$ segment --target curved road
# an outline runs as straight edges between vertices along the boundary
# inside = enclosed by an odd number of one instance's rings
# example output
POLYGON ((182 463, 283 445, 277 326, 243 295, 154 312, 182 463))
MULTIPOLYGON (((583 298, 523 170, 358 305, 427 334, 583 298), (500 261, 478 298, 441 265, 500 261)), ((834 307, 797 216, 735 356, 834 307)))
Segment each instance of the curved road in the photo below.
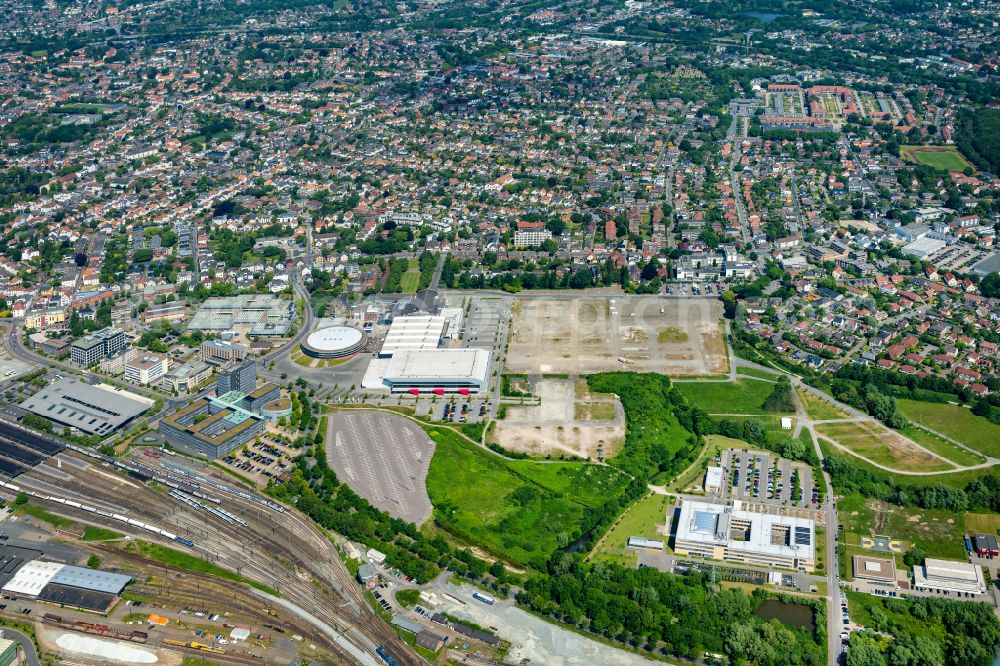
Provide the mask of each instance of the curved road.
POLYGON ((16 641, 21 647, 25 656, 25 663, 29 666, 40 666, 39 659, 34 644, 29 636, 17 630, 7 627, 2 627, 4 637, 16 641))

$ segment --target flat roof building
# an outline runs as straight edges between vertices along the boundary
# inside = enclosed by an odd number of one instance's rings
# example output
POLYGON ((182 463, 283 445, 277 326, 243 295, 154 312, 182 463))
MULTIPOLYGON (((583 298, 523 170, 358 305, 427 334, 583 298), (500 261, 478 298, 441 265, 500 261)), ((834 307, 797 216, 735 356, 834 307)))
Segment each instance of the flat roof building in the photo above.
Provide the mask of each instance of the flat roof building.
POLYGON ((110 327, 103 329, 82 337, 72 343, 70 349, 71 361, 77 364, 88 367, 112 355, 125 347, 126 341, 124 331, 110 327))
POLYGON ((384 358, 393 356, 397 351, 414 350, 428 350, 437 349, 444 334, 448 318, 444 316, 430 315, 408 315, 396 317, 392 322, 383 342, 379 355, 384 358))
POLYGON ((691 556, 753 565, 774 567, 811 572, 815 569, 815 521, 803 518, 759 513, 741 510, 738 502, 734 506, 684 500, 679 511, 675 551, 678 555, 691 556))
POLYGON ((152 355, 137 356, 125 362, 124 367, 124 377, 126 381, 144 386, 157 381, 166 374, 169 369, 170 363, 169 357, 165 355, 152 355))
POLYGON ((160 420, 159 430, 169 442, 212 458, 224 457, 233 450, 251 441, 263 431, 264 421, 258 416, 246 410, 223 401, 205 397, 174 413, 160 420))
POLYGON ((364 388, 387 389, 394 393, 483 393, 487 388, 491 352, 480 349, 434 349, 425 351, 411 350, 396 351, 390 359, 376 359, 371 362, 362 383, 364 388))
POLYGON ((721 467, 715 466, 709 466, 706 471, 704 486, 704 491, 707 493, 718 493, 722 491, 723 475, 723 471, 721 467))
MULTIPOLYGON (((230 297, 214 297, 206 299, 187 327, 191 330, 230 330, 234 325, 244 324, 251 325, 251 335, 255 329, 263 331, 280 330, 288 331, 295 314, 294 302, 290 299, 268 294, 246 294, 230 297)), ((266 335, 270 333, 263 332, 259 334, 266 335)))
POLYGON ((853 556, 853 578, 858 579, 895 585, 896 583, 896 570, 894 560, 890 558, 878 558, 857 554, 853 556))
POLYGON ((20 404, 23 409, 61 424, 75 428, 87 434, 107 435, 126 425, 148 410, 149 404, 127 397, 121 393, 66 378, 51 383, 20 404))
POLYGON ((924 564, 913 568, 914 584, 914 589, 921 591, 934 592, 951 592, 977 594, 982 594, 986 592, 986 585, 981 567, 967 562, 963 562, 926 558, 924 564))
POLYGON ((202 342, 200 349, 200 356, 202 361, 209 362, 221 362, 242 361, 245 357, 247 353, 247 347, 241 344, 220 340, 210 340, 202 342))

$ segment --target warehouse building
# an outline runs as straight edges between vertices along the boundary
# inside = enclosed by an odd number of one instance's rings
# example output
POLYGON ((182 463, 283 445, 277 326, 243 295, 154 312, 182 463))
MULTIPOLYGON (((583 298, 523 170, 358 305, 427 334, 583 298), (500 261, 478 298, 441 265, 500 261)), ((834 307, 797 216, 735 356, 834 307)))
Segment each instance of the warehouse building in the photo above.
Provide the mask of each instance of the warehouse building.
POLYGON ((995 557, 1000 556, 1000 546, 995 536, 987 534, 976 534, 973 538, 974 551, 981 556, 988 556, 995 557))
POLYGON ((34 559, 22 565, 1 589, 6 595, 17 598, 33 599, 81 609, 104 613, 113 607, 122 591, 132 580, 131 576, 34 559))
POLYGON ((409 315, 396 317, 392 322, 383 342, 379 355, 382 358, 390 358, 398 351, 416 351, 437 349, 446 333, 448 318, 440 315, 409 315))
POLYGON ((986 585, 981 567, 967 562, 963 562, 926 558, 923 564, 913 567, 914 589, 921 591, 939 593, 966 593, 978 595, 986 592, 986 585))
POLYGON ((709 466, 707 469, 704 484, 704 489, 705 493, 720 493, 722 489, 723 477, 723 471, 721 467, 715 466, 709 466))
POLYGON ((811 572, 815 569, 815 521, 808 519, 759 513, 741 510, 737 502, 734 506, 684 500, 679 511, 675 552, 679 555, 704 558, 751 565, 774 567, 811 572))
POLYGON ((371 362, 361 385, 369 389, 386 389, 394 393, 478 394, 487 391, 491 353, 481 349, 433 349, 429 350, 408 350, 396 351, 390 359, 375 359, 371 362))
POLYGON ((153 402, 145 401, 132 394, 83 383, 73 379, 65 378, 53 382, 20 404, 23 409, 61 424, 72 427, 87 434, 107 435, 128 425, 131 421, 147 411, 153 402))
POLYGON ((251 412, 220 399, 204 397, 177 412, 162 419, 159 426, 159 431, 170 443, 211 458, 224 457, 234 450, 251 441, 263 432, 264 420, 251 412))

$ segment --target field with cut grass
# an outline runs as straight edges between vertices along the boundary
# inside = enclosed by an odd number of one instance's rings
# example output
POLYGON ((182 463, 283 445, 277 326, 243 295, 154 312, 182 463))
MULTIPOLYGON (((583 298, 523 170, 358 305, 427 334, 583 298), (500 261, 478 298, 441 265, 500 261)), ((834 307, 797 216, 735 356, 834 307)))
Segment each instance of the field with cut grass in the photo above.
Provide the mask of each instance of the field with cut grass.
POLYGON ((775 387, 773 383, 747 377, 740 377, 734 382, 678 382, 674 385, 694 405, 711 414, 763 414, 762 404, 775 387))
POLYGON ((401 282, 402 293, 416 293, 419 287, 421 274, 418 258, 409 258, 407 271, 402 275, 401 282))
POLYGON ((986 457, 981 455, 972 453, 944 439, 913 425, 911 425, 899 431, 903 434, 929 450, 959 465, 966 466, 976 465, 985 462, 986 457))
POLYGON ((630 567, 635 566, 637 560, 636 551, 627 547, 628 537, 637 536, 667 541, 666 535, 658 533, 657 528, 665 525, 667 508, 672 506, 672 497, 651 493, 634 504, 621 515, 617 523, 609 530, 590 556, 593 560, 611 562, 630 567))
POLYGON ((775 381, 779 376, 776 372, 764 370, 759 368, 740 366, 737 369, 737 374, 740 375, 775 381))
POLYGON ((815 396, 807 391, 801 390, 797 390, 798 396, 808 416, 814 420, 830 420, 848 418, 846 414, 831 404, 815 396))
POLYGON ((919 423, 937 432, 950 437, 973 449, 994 457, 1000 457, 1000 426, 991 422, 985 418, 972 414, 970 409, 957 405, 917 401, 905 399, 897 399, 897 404, 909 420, 919 423))
POLYGON ((943 471, 954 468, 953 464, 928 452, 914 446, 894 432, 879 424, 868 422, 846 422, 816 425, 816 430, 820 435, 825 436, 844 447, 848 450, 873 462, 901 471, 943 471))
POLYGON ((962 171, 967 167, 971 166, 960 153, 955 146, 901 146, 900 151, 900 156, 911 162, 949 171, 962 171))

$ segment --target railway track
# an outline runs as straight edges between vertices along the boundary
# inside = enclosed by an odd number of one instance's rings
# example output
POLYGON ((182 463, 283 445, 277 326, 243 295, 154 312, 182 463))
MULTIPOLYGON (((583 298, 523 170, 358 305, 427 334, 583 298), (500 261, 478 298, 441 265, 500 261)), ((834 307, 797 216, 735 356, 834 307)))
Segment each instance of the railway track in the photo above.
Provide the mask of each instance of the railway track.
MULTIPOLYGON (((282 597, 311 612, 316 618, 374 654, 375 646, 384 645, 400 664, 422 663, 395 631, 378 618, 325 535, 306 517, 293 510, 278 513, 240 496, 217 493, 231 512, 247 519, 247 527, 229 525, 220 517, 205 510, 197 510, 134 479, 125 477, 89 459, 78 457, 74 465, 62 465, 61 470, 69 476, 56 487, 50 477, 32 473, 18 477, 18 483, 30 490, 55 495, 54 489, 60 490, 60 496, 74 496, 116 507, 129 507, 128 515, 153 522, 194 541, 194 554, 278 591, 282 597), (322 583, 319 589, 309 579, 322 583)), ((124 529, 120 523, 96 520, 99 516, 85 513, 85 520, 120 530, 124 529)), ((56 513, 70 513, 77 520, 80 513, 60 504, 50 504, 56 513)), ((78 456, 65 451, 62 456, 78 456)))

